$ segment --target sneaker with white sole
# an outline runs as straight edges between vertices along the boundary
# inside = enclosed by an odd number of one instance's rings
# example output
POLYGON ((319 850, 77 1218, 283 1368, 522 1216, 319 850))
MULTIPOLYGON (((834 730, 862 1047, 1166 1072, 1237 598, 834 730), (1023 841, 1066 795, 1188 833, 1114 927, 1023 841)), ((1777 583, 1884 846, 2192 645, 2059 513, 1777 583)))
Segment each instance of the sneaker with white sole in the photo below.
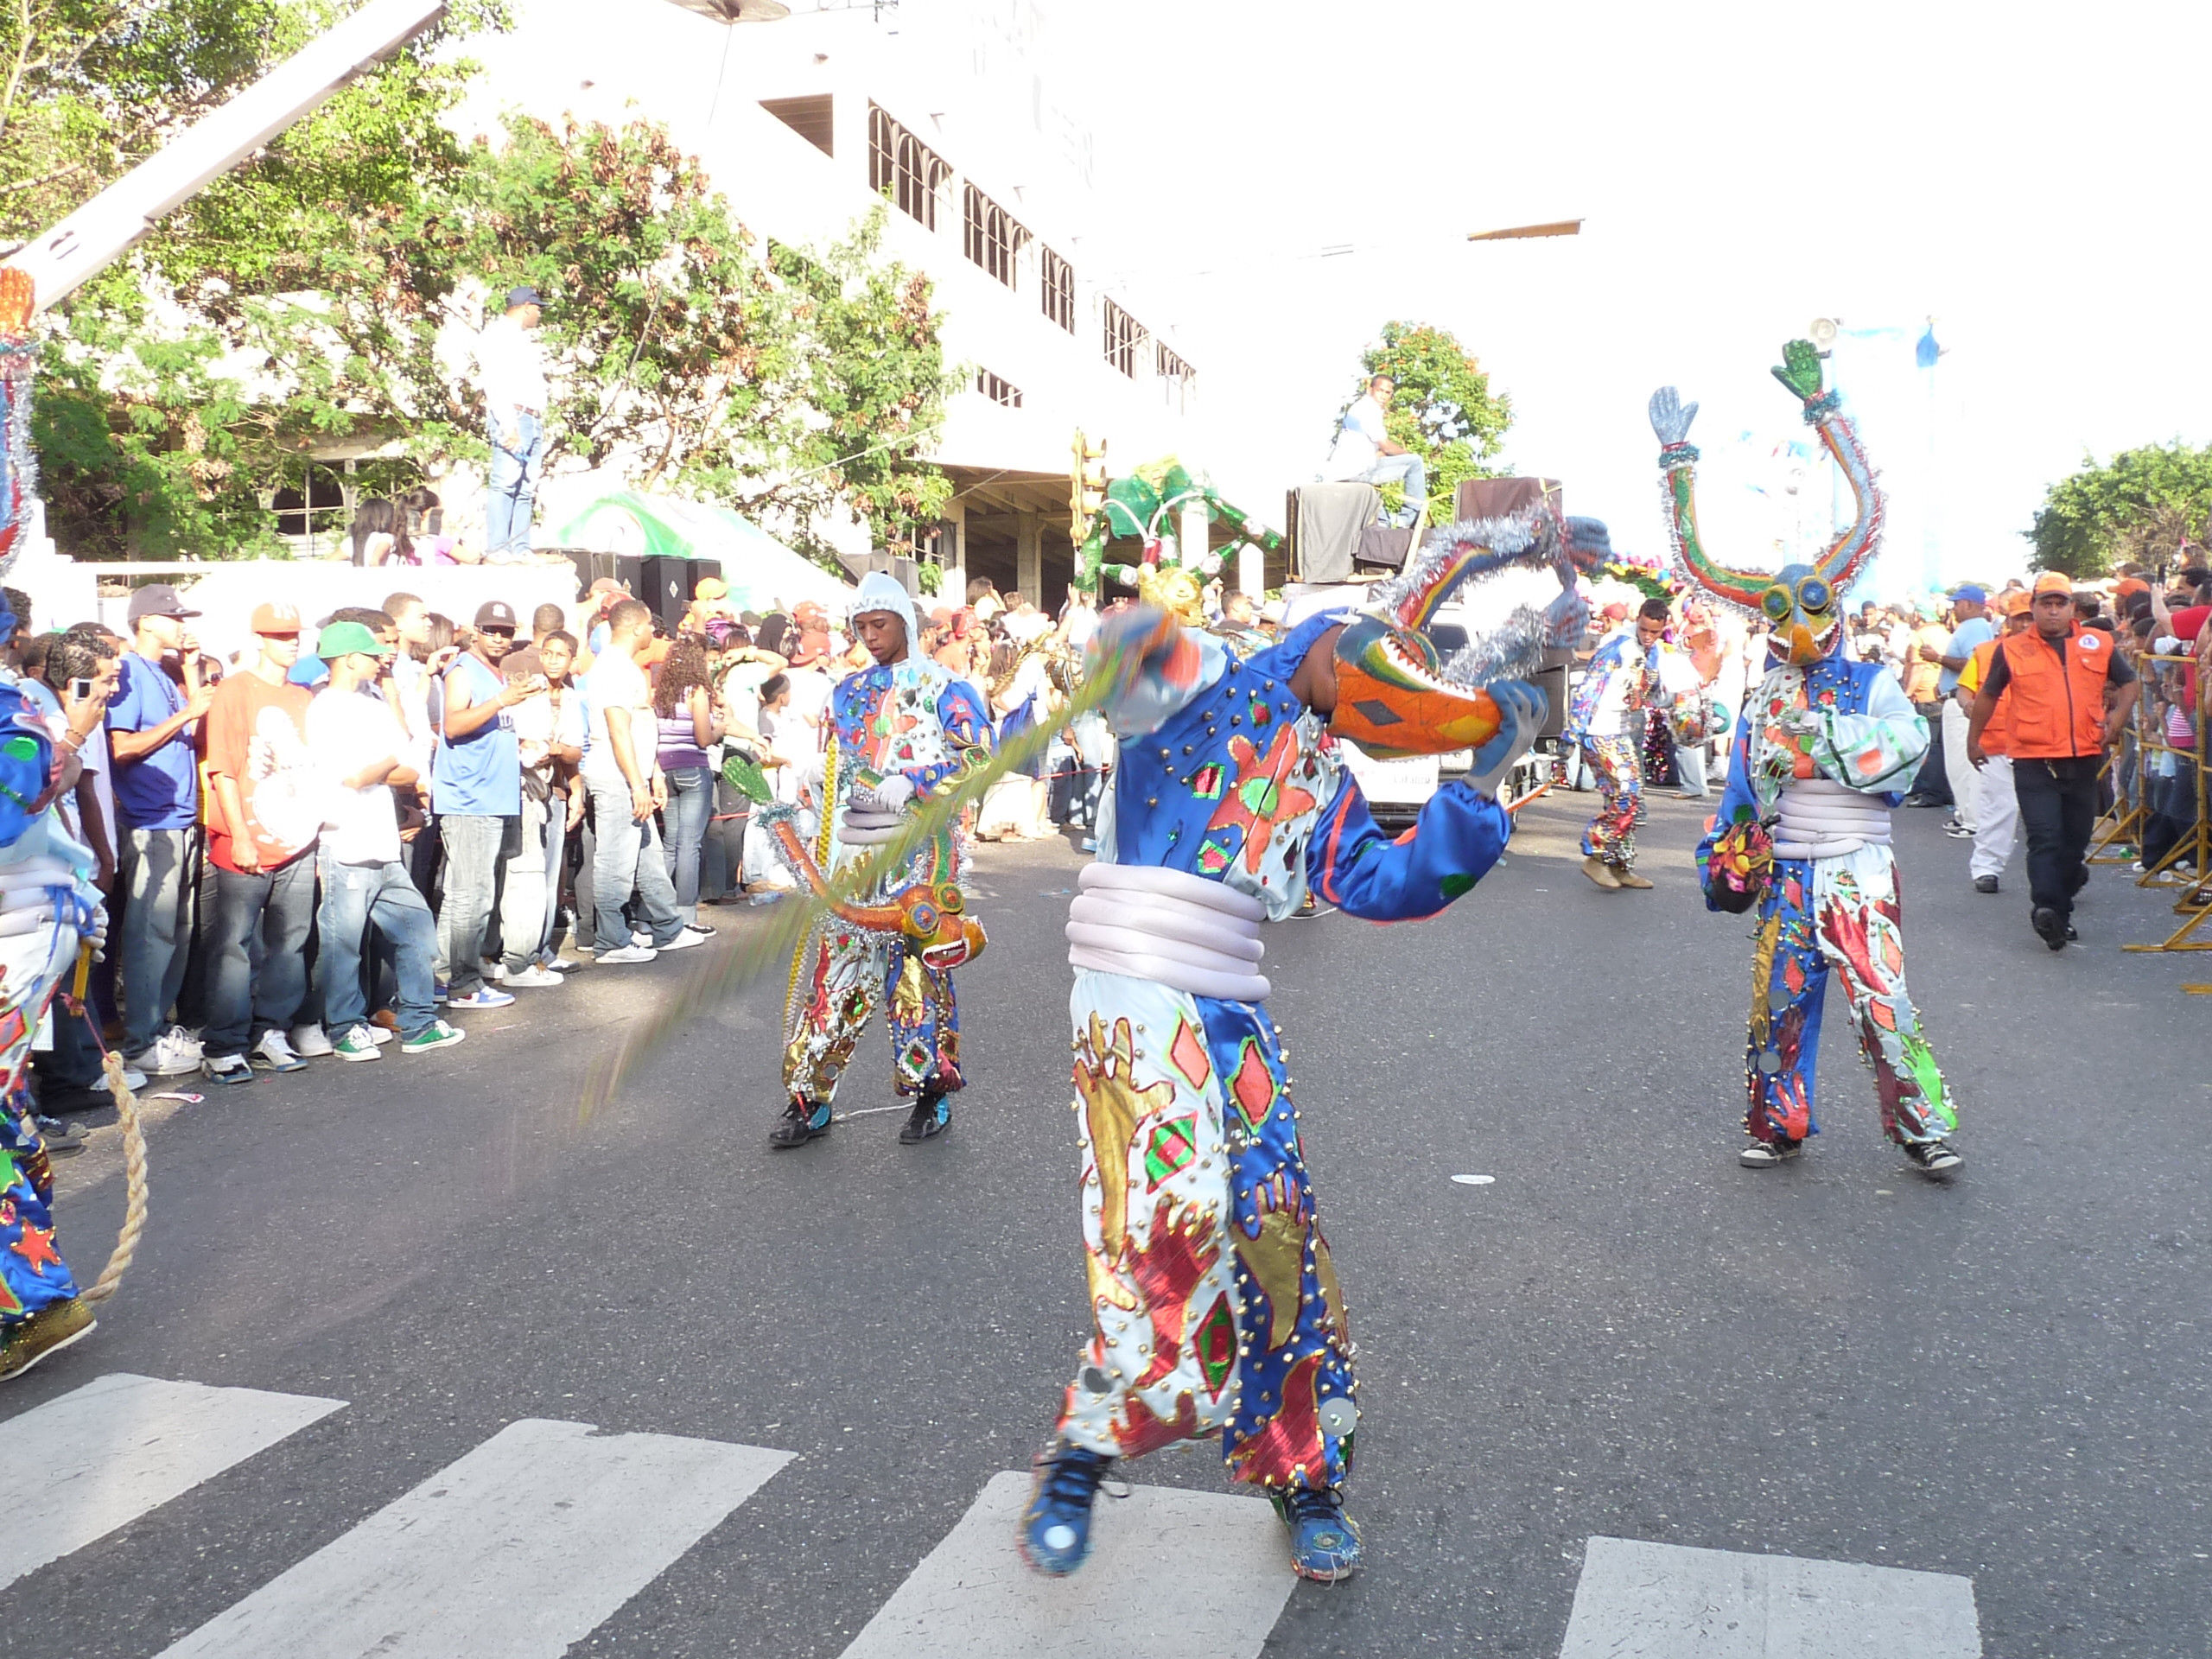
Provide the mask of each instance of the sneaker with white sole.
POLYGON ((203 1044, 200 1037, 180 1025, 170 1025, 163 1034, 180 1051, 189 1054, 195 1059, 204 1058, 203 1044))
POLYGON ((207 1057, 200 1062, 200 1071, 209 1081, 226 1085, 249 1084, 254 1080, 254 1069, 244 1053, 207 1057))
POLYGON ((649 932, 640 930, 636 930, 630 935, 630 942, 632 946, 639 948, 651 948, 652 942, 649 932))
POLYGON ((125 1055, 125 1063, 130 1067, 151 1076, 174 1076, 188 1074, 199 1069, 202 1056, 196 1043, 188 1048, 176 1042, 170 1033, 165 1032, 156 1037, 147 1048, 125 1055))
POLYGON ((655 948, 633 944, 599 954, 595 961, 601 965, 617 965, 649 963, 656 959, 658 952, 655 948))
POLYGON ((404 1054, 420 1054, 459 1043, 465 1039, 466 1032, 451 1026, 442 1020, 435 1019, 421 1032, 401 1039, 400 1047, 404 1054))
POLYGON ((277 1072, 290 1072, 306 1069, 306 1061, 294 1051, 283 1031, 272 1027, 264 1033, 249 1055, 250 1063, 256 1068, 277 1072))
POLYGON ((376 1061, 381 1058, 378 1046, 372 1038, 372 1028, 365 1025, 356 1025, 346 1029, 335 1039, 333 1046, 334 1052, 343 1060, 354 1063, 376 1061))
POLYGON ((480 1010, 496 1008, 511 1005, 516 1000, 511 994, 487 984, 480 986, 474 992, 452 994, 447 1000, 447 1006, 456 1010, 480 1010))
POLYGON ((303 1058, 328 1057, 334 1052, 332 1041, 321 1025, 310 1023, 294 1027, 289 1033, 289 1042, 293 1051, 303 1058))
POLYGON ((698 947, 707 943, 714 937, 712 933, 687 926, 672 939, 655 948, 662 953, 698 947))
POLYGON ((134 1093, 146 1087, 148 1079, 144 1072, 125 1064, 123 1069, 122 1077, 124 1086, 134 1093))
POLYGON ((524 969, 505 973, 503 982, 508 988, 555 988, 565 983, 562 975, 534 964, 524 969))

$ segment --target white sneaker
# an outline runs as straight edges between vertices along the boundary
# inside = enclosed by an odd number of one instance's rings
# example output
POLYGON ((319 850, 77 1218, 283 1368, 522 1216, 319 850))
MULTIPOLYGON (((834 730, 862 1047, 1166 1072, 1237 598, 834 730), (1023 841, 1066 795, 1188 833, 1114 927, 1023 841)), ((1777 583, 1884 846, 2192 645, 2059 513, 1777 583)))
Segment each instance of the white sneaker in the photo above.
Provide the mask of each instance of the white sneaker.
POLYGON ((289 1045, 294 1052, 305 1058, 328 1057, 334 1052, 334 1046, 321 1024, 308 1023, 294 1027, 289 1033, 289 1045))
POLYGON ((596 960, 600 965, 617 965, 647 963, 656 960, 658 951, 649 945, 643 946, 633 944, 613 950, 599 953, 596 960))
POLYGON ((123 1069, 123 1082, 125 1088, 135 1093, 145 1087, 148 1080, 144 1072, 125 1065, 123 1069))
POLYGON ((502 961, 490 960, 480 960, 480 976, 486 982, 498 983, 504 982, 506 976, 506 970, 502 961))
POLYGON ((180 1025, 173 1025, 162 1034, 173 1041, 181 1051, 188 1052, 195 1059, 204 1058, 203 1046, 200 1039, 180 1025))
POLYGON ((652 948, 651 936, 648 932, 642 931, 634 931, 630 937, 630 944, 635 948, 652 948))
POLYGON ((306 1061, 294 1052, 283 1032, 272 1027, 264 1034, 249 1056, 250 1061, 257 1068, 280 1072, 289 1072, 305 1069, 306 1061))
POLYGON ((503 983, 511 988, 545 988, 558 987, 565 982, 561 975, 534 964, 520 971, 505 974, 503 983))
POLYGON ((363 1028, 368 1033, 372 1044, 378 1048, 386 1046, 397 1039, 397 1033, 391 1028, 371 1021, 365 1023, 363 1028))
POLYGON ((687 926, 673 939, 656 948, 662 953, 697 947, 706 943, 714 937, 711 933, 691 928, 687 926))
POLYGON ((145 1074, 167 1077, 188 1074, 198 1070, 201 1060, 196 1046, 189 1053, 177 1046, 168 1033, 163 1033, 144 1049, 125 1056, 126 1066, 145 1074))

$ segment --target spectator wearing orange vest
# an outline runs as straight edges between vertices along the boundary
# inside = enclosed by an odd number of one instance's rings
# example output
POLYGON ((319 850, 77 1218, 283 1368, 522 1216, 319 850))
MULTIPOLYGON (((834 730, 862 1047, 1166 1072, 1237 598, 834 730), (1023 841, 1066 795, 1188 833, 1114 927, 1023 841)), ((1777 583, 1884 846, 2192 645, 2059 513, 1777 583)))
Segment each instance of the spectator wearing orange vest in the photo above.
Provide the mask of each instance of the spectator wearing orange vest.
POLYGON ((2058 572, 2039 575, 2031 591, 2032 628, 2004 639, 1991 663, 1970 720, 1967 758, 1980 769, 1989 759, 1981 741, 1999 699, 2010 687, 2006 742, 2011 753, 2016 799, 2026 836, 2032 927, 2050 950, 2060 951, 2075 934, 2070 921, 2074 896, 2088 880, 2085 859, 2097 810, 2097 779, 2103 753, 2126 724, 2138 695, 2135 672, 2114 652, 2109 634, 2083 628, 2076 620, 2070 580, 2058 572))
MULTIPOLYGON (((2008 741, 2009 693, 1999 697, 1996 709, 1981 735, 1986 760, 1979 768, 1974 846, 1968 867, 1975 891, 1986 895, 1999 892, 1999 879, 2011 857, 2018 837, 2018 813, 2008 741)), ((1970 721, 1973 708, 2002 639, 1991 639, 1974 647, 1960 675, 1955 697, 1970 721)), ((2006 637, 2024 632, 2032 626, 2030 594, 2024 588, 2004 594, 1999 602, 2006 637)))

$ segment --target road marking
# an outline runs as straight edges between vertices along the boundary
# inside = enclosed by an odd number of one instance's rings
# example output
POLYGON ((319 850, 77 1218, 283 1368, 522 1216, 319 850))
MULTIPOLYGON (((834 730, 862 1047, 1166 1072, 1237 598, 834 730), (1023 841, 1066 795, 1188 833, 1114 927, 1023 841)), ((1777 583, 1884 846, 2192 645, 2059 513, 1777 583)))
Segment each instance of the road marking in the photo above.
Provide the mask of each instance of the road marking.
POLYGON ((110 1534, 344 1406, 342 1401, 163 1380, 112 1373, 6 1421, 0 1427, 8 1452, 0 1469, 0 1586, 110 1534))
POLYGON ((751 1496, 793 1455, 764 1448, 647 1433, 599 1436, 590 1425, 528 1419, 516 1422, 167 1649, 163 1658, 350 1659, 375 1654, 380 1659, 554 1659, 604 1621, 751 1496))
POLYGON ((1963 1577, 1837 1561, 1711 1550, 1599 1536, 1589 1539, 1560 1659, 1980 1659, 1981 1647, 1972 1580, 1963 1577))
POLYGON ((1076 1575, 1052 1580, 1023 1566, 1014 1544, 1017 1519, 1029 1500, 1031 1475, 1008 1471, 994 1477, 953 1529, 913 1571, 843 1653, 842 1659, 967 1659, 1003 1655, 1043 1659, 1255 1659, 1294 1586, 1282 1529, 1264 1500, 1138 1485, 1121 1502, 1102 1497, 1096 1506, 1091 1557, 1076 1575))

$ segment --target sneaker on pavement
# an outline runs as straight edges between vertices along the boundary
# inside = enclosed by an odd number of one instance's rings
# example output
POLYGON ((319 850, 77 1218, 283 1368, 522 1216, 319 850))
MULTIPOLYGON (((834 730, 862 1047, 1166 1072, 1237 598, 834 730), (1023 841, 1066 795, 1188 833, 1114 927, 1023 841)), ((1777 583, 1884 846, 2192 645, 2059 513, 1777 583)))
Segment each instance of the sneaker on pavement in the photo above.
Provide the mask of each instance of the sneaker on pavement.
POLYGON ((564 984, 562 976, 545 968, 534 964, 522 970, 505 973, 503 982, 508 988, 552 988, 564 984))
POLYGON ((1739 1153, 1738 1164, 1746 1168, 1762 1169, 1777 1166, 1785 1160, 1797 1157, 1802 1151, 1802 1141, 1785 1138, 1773 1142, 1754 1141, 1739 1153))
POLYGON ((1974 878, 1974 888, 1978 893, 1993 894, 1999 893, 1999 878, 1994 874, 1985 874, 1974 878))
POLYGON ((334 1053, 334 1047, 330 1039, 320 1024, 304 1024, 293 1027, 289 1033, 289 1045, 293 1051, 303 1058, 324 1058, 334 1053))
POLYGON ((97 1326, 92 1306, 79 1296, 48 1306, 30 1318, 0 1332, 0 1381, 19 1376, 46 1358, 90 1334, 97 1326))
POLYGON ((283 1032, 273 1027, 266 1032, 250 1054, 250 1063, 257 1068, 278 1072, 289 1072, 306 1069, 306 1061, 293 1050, 283 1032))
POLYGON ((663 953, 697 947, 709 942, 714 936, 711 931, 699 930, 688 925, 672 939, 664 944, 653 948, 663 953))
POLYGON ((832 1112, 829 1103, 813 1104, 794 1099, 787 1105, 768 1138, 771 1147, 780 1149, 803 1146, 811 1140, 828 1133, 831 1126, 832 1112))
POLYGON ((85 1145, 85 1130, 81 1124, 40 1116, 35 1119, 38 1135, 44 1150, 51 1156, 80 1152, 85 1145))
POLYGON ((378 1060, 381 1058, 377 1042, 372 1039, 372 1028, 365 1025, 356 1025, 346 1029, 335 1039, 333 1045, 334 1052, 343 1060, 355 1063, 378 1060))
POLYGON ((201 1039, 181 1025, 171 1025, 162 1034, 181 1052, 188 1052, 196 1060, 205 1055, 201 1039))
POLYGON ((906 1124, 901 1128, 898 1138, 902 1144, 916 1144, 942 1135, 950 1128, 950 1098, 943 1094, 926 1094, 917 1099, 906 1124))
POLYGON ((188 1050, 178 1046, 167 1032, 158 1036, 144 1049, 125 1056, 126 1066, 152 1076, 173 1076, 188 1074, 197 1070, 202 1058, 196 1046, 188 1050))
POLYGON ((1910 1162, 1924 1173, 1934 1175, 1945 1174, 1962 1166, 1962 1157, 1945 1141, 1940 1138, 1928 1142, 1905 1145, 1903 1149, 1910 1162))
POLYGON ((442 1005, 448 1002, 450 994, 448 982, 435 982, 434 985, 433 1005, 442 1005))
POLYGON ((1357 1571, 1361 1559, 1360 1540, 1355 1527, 1344 1511, 1341 1494, 1334 1488, 1308 1489, 1276 1490, 1269 1497, 1290 1535, 1293 1569, 1300 1577, 1319 1582, 1334 1582, 1350 1578, 1357 1571))
POLYGON ((1032 1569, 1046 1576, 1065 1577, 1080 1567, 1088 1555, 1093 1506, 1098 1489, 1110 1468, 1112 1459, 1060 1440, 1035 1459, 1032 1500, 1020 1521, 1017 1540, 1018 1553, 1032 1569))
MULTIPOLYGON (((486 983, 472 992, 454 995, 446 999, 447 1006, 456 1010, 482 1010, 510 1006, 516 999, 510 994, 486 983)), ((410 1040, 403 1038, 403 1046, 410 1040)))
POLYGON ((616 950, 601 952, 595 959, 600 965, 616 965, 648 963, 656 959, 658 953, 653 947, 632 944, 616 950))
POLYGON ((402 1039, 400 1046, 403 1052, 410 1054, 423 1053, 462 1042, 467 1033, 441 1020, 435 1020, 421 1032, 402 1039))
MULTIPOLYGON (((148 1080, 147 1074, 126 1063, 123 1067, 122 1080, 124 1087, 135 1093, 146 1087, 148 1080)), ((101 1084, 95 1084, 96 1088, 104 1086, 104 1077, 101 1084)))
POLYGON ((200 1064, 200 1071, 210 1082, 228 1085, 251 1083, 254 1077, 253 1066, 244 1054, 207 1057, 200 1064))
POLYGON ((645 948, 652 946, 650 933, 641 930, 632 931, 629 940, 632 946, 645 948))

